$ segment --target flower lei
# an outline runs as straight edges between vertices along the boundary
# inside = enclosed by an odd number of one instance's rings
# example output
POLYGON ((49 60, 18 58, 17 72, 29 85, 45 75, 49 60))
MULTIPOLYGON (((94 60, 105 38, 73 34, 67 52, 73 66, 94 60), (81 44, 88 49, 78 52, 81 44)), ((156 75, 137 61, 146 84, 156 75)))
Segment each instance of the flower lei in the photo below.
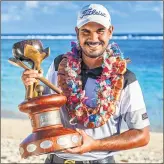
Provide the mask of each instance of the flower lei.
POLYGON ((126 71, 126 63, 127 63, 126 59, 123 59, 123 55, 120 50, 117 44, 115 43, 110 44, 104 53, 102 66, 103 70, 101 75, 96 81, 97 98, 96 96, 97 103, 97 107, 93 108, 88 107, 85 103, 87 98, 85 95, 85 90, 82 90, 82 83, 81 79, 79 75, 81 72, 81 54, 78 49, 76 43, 72 42, 72 51, 64 55, 67 59, 65 67, 63 68, 67 75, 68 76, 64 76, 66 84, 59 84, 59 85, 67 97, 66 110, 67 108, 70 118, 71 116, 70 122, 71 124, 82 123, 85 127, 90 128, 96 128, 101 126, 106 123, 106 122, 115 111, 117 101, 119 100, 120 94, 123 87, 123 82, 124 80, 123 75, 126 71))

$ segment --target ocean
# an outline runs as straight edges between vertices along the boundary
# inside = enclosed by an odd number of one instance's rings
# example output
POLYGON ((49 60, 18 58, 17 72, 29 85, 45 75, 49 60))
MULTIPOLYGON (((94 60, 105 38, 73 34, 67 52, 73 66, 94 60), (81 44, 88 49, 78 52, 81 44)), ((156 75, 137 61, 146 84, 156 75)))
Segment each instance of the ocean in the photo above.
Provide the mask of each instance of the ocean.
MULTIPOLYGON (((123 53, 125 58, 131 58, 131 63, 128 64, 128 68, 135 73, 138 80, 141 86, 150 122, 152 131, 163 131, 163 35, 161 34, 115 34, 111 42, 113 41, 119 44, 120 48, 123 53)), ((23 69, 16 67, 12 65, 8 62, 8 58, 13 57, 12 52, 12 48, 13 44, 19 41, 27 39, 40 39, 42 42, 45 48, 50 46, 51 52, 50 56, 43 61, 42 66, 45 75, 48 69, 54 58, 60 54, 70 51, 70 45, 71 41, 76 41, 76 34, 2 34, 1 37, 1 110, 5 111, 14 112, 19 112, 18 108, 18 104, 24 101, 25 93, 25 89, 23 84, 21 80, 21 76, 23 69)))

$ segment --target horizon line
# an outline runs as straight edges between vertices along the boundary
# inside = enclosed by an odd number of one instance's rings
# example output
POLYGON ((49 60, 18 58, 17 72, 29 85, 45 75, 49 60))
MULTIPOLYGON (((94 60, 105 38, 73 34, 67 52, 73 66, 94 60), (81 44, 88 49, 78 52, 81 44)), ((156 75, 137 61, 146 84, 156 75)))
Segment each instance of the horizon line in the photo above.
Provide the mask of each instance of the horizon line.
MULTIPOLYGON (((162 34, 163 36, 163 32, 116 32, 118 33, 113 33, 113 35, 116 34, 162 34)), ((76 35, 76 33, 48 33, 44 32, 46 33, 42 32, 37 33, 33 32, 35 33, 29 32, 31 33, 1 33, 1 35, 12 34, 69 34, 76 35)))

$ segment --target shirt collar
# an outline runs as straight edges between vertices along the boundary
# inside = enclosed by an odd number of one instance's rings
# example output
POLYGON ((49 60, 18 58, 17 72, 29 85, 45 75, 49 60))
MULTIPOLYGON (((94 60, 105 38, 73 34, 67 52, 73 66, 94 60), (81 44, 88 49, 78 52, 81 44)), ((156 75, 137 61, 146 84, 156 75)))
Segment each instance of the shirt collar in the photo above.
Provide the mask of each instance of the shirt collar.
POLYGON ((87 65, 82 61, 81 66, 82 71, 86 71, 88 74, 89 75, 100 76, 102 72, 103 69, 102 66, 96 68, 90 69, 89 69, 87 65))

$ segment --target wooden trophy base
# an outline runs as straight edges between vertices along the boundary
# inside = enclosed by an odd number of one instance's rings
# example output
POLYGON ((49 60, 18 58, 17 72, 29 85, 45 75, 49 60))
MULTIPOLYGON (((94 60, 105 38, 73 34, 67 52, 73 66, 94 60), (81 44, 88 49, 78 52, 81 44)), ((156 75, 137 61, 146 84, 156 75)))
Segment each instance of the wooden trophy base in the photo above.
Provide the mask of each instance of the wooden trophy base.
POLYGON ((20 153, 22 158, 26 158, 33 155, 38 155, 55 152, 56 151, 60 151, 64 149, 79 146, 81 145, 82 139, 80 134, 74 130, 66 128, 64 128, 61 122, 59 110, 60 110, 60 107, 66 103, 66 97, 62 95, 54 94, 50 95, 46 95, 33 98, 23 102, 19 105, 19 110, 23 112, 28 113, 31 123, 33 129, 32 134, 31 134, 25 139, 24 139, 20 145, 20 153))
POLYGON ((33 155, 38 155, 55 152, 56 151, 60 151, 65 149, 74 147, 82 145, 81 144, 81 138, 80 134, 75 131, 74 130, 62 127, 57 127, 59 128, 54 127, 46 130, 42 130, 31 134, 25 139, 23 141, 20 145, 20 153, 22 158, 26 158, 33 155))

